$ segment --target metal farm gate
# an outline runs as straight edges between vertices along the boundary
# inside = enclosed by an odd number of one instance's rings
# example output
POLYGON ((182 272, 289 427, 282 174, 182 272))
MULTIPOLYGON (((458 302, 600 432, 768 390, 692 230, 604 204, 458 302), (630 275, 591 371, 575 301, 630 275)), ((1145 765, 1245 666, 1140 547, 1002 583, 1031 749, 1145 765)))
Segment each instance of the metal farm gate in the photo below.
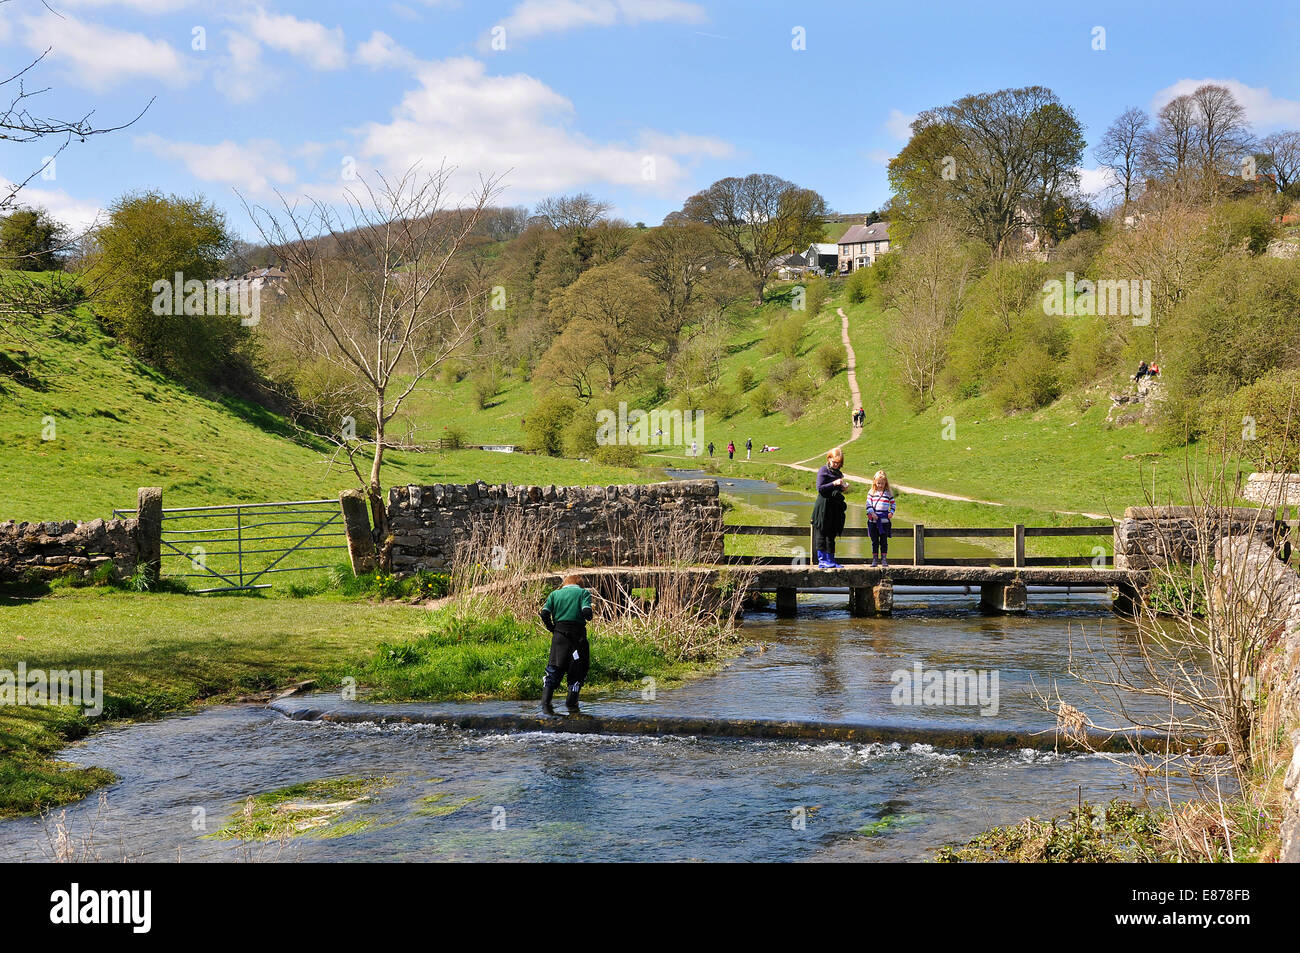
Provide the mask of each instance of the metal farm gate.
MULTIPOLYGON (((270 588, 272 574, 330 569, 329 551, 347 552, 340 502, 333 499, 188 507, 162 508, 162 577, 204 580, 214 585, 190 591, 204 593, 270 588)), ((114 517, 135 516, 136 510, 114 510, 114 517)))

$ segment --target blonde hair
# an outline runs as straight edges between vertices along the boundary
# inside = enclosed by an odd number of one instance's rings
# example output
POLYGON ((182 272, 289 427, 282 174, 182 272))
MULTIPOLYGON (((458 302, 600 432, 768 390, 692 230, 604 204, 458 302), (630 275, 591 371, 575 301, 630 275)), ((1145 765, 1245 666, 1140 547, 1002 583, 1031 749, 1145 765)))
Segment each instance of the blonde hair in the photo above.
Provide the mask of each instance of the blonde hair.
POLYGON ((842 448, 837 447, 827 452, 826 457, 828 465, 837 458, 842 464, 844 456, 842 448))
POLYGON ((877 486, 882 480, 884 484, 883 489, 892 495, 893 492, 886 473, 883 469, 877 471, 873 480, 873 486, 877 486))
POLYGON ((581 586, 583 582, 583 576, 577 572, 566 575, 563 579, 562 585, 577 585, 581 586))

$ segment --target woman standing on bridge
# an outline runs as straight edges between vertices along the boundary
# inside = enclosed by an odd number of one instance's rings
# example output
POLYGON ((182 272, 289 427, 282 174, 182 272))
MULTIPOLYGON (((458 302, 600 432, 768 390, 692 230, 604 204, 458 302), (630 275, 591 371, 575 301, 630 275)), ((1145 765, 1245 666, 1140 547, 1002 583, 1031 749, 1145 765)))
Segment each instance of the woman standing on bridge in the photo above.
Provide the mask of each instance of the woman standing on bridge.
POLYGON ((842 472, 844 458, 842 449, 836 448, 828 452, 826 465, 822 466, 817 473, 817 499, 814 506, 811 518, 818 569, 844 568, 835 560, 834 553, 836 537, 843 532, 847 508, 843 495, 848 486, 842 472))
POLYGON ((869 531, 873 549, 872 567, 879 565, 887 568, 887 549, 892 527, 892 518, 896 509, 895 499, 885 471, 879 469, 874 478, 873 485, 867 496, 866 503, 869 531))

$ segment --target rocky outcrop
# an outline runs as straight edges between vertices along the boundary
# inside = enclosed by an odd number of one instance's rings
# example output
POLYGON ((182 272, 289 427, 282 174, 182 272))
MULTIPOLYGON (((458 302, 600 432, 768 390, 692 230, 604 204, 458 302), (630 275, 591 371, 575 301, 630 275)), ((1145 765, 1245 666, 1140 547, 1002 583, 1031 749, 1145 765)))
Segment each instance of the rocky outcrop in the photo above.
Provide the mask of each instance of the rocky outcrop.
POLYGON ((723 517, 716 481, 700 480, 641 485, 584 486, 530 486, 475 484, 394 487, 389 491, 387 513, 390 532, 383 554, 394 572, 450 568, 457 545, 498 515, 514 508, 554 531, 555 559, 589 566, 634 565, 662 559, 662 551, 642 552, 652 540, 666 540, 670 533, 686 533, 693 542, 698 561, 716 561, 723 553, 723 517))

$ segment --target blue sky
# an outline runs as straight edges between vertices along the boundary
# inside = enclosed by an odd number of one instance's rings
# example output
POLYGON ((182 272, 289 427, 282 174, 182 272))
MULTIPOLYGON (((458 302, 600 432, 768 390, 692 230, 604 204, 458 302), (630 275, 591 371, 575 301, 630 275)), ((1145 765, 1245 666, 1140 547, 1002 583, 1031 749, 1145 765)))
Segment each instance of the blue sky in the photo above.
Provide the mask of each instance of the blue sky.
MULTIPOLYGON (((36 101, 41 114, 80 115, 90 108, 104 125, 123 121, 157 98, 132 128, 70 146, 57 160, 52 178, 34 180, 23 196, 80 225, 124 191, 148 188, 203 194, 228 212, 234 230, 252 237, 236 191, 256 202, 274 201, 274 193, 336 201, 349 186, 342 169, 398 171, 417 158, 431 168, 444 160, 458 167, 457 195, 469 189, 479 172, 506 173, 503 203, 530 205, 546 195, 585 190, 607 199, 628 221, 658 222, 693 192, 726 175, 770 171, 822 192, 833 209, 849 212, 875 209, 889 198, 884 164, 903 144, 913 114, 971 92, 1037 83, 1050 87, 1079 114, 1091 144, 1126 106, 1154 107, 1205 79, 1225 82, 1238 93, 1257 132, 1300 127, 1300 8, 1293 4, 1255 4, 1245 16, 1219 4, 1033 3, 768 3, 703 0, 373 0, 369 3, 179 0, 50 0, 54 14, 34 0, 0 3, 0 53, 7 76, 50 47, 30 85, 53 87, 36 101), (1104 29, 1104 49, 1094 49, 1097 27, 1104 29)), ((0 155, 0 179, 27 176, 50 149, 5 144, 0 155)), ((1090 153, 1082 166, 1085 186, 1097 186, 1101 176, 1090 153)))

